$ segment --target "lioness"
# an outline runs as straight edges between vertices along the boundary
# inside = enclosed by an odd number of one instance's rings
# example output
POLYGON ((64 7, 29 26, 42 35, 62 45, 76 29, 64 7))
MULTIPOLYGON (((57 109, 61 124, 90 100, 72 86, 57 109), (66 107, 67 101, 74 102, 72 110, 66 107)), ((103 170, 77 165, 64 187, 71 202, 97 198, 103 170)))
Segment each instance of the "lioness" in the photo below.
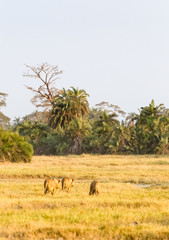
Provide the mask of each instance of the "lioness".
POLYGON ((44 182, 44 194, 48 193, 46 192, 51 192, 51 193, 53 196, 56 191, 57 188, 58 190, 58 186, 61 181, 60 179, 56 180, 58 179, 46 179, 44 182))
POLYGON ((99 185, 98 181, 94 181, 90 184, 90 188, 89 195, 95 195, 93 194, 98 195, 99 193, 99 185))
POLYGON ((62 180, 62 190, 66 189, 66 190, 68 193, 70 189, 71 191, 71 187, 73 187, 74 183, 75 180, 73 179, 67 178, 69 177, 64 177, 62 180))

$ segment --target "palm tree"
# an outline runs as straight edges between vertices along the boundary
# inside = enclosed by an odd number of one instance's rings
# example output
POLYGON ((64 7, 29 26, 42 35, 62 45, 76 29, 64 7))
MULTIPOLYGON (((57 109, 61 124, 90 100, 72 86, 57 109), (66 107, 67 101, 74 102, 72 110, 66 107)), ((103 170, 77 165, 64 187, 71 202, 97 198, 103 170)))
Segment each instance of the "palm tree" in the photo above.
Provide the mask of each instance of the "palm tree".
POLYGON ((87 99, 88 94, 83 90, 76 89, 72 87, 71 89, 66 90, 64 89, 60 91, 58 95, 55 96, 55 100, 53 102, 53 106, 50 117, 49 118, 49 125, 53 128, 57 129, 60 127, 64 129, 65 129, 66 125, 70 123, 72 119, 82 117, 88 113, 89 109, 89 105, 87 99))
POLYGON ((68 92, 63 88, 64 89, 60 91, 58 95, 56 95, 54 100, 52 104, 53 106, 52 110, 49 117, 49 125, 53 128, 65 128, 65 124, 70 121, 71 117, 70 110, 70 100, 68 94, 68 92))
POLYGON ((130 113, 128 113, 127 117, 125 119, 125 126, 134 126, 136 122, 136 119, 138 119, 138 115, 136 113, 132 112, 130 113))
POLYGON ((93 137, 90 143, 91 144, 93 145, 96 150, 100 153, 106 153, 107 148, 110 148, 106 144, 113 135, 114 137, 115 131, 115 130, 119 124, 119 121, 116 119, 118 114, 114 113, 109 114, 105 109, 104 111, 102 111, 99 119, 93 122, 92 126, 93 130, 93 137))
POLYGON ((83 138, 90 133, 91 133, 91 128, 90 124, 89 124, 87 119, 83 119, 82 117, 78 118, 75 118, 67 125, 66 130, 66 134, 71 140, 71 145, 69 151, 71 153, 76 154, 80 154, 82 151, 82 146, 83 138))
POLYGON ((139 119, 141 123, 146 123, 147 120, 151 118, 158 118, 158 117, 163 115, 165 111, 165 109, 164 104, 160 104, 159 106, 155 106, 154 100, 152 100, 150 104, 148 105, 150 106, 142 107, 141 108, 139 119))
POLYGON ((141 153, 150 153, 161 152, 164 148, 168 149, 168 141, 169 133, 168 135, 169 129, 169 118, 168 109, 165 108, 163 104, 158 105, 160 106, 155 106, 154 101, 153 99, 149 105, 150 106, 143 107, 141 108, 140 115, 137 116, 136 125, 136 133, 138 144, 138 152, 141 153))
POLYGON ((35 151, 36 153, 36 148, 40 140, 47 137, 47 135, 51 132, 51 128, 46 124, 42 122, 38 121, 33 122, 31 121, 25 121, 20 123, 14 127, 14 130, 20 134, 18 135, 24 136, 24 137, 27 141, 33 145, 35 151))
POLYGON ((104 133, 105 126, 107 126, 111 127, 116 125, 120 123, 119 122, 116 118, 117 118, 117 114, 115 113, 107 114, 109 113, 105 110, 103 111, 102 111, 99 119, 95 121, 94 126, 95 124, 95 128, 101 128, 104 133))
POLYGON ((85 90, 81 89, 75 89, 74 87, 70 87, 72 88, 68 90, 68 93, 71 100, 72 108, 72 112, 78 117, 84 116, 84 115, 88 114, 89 110, 89 106, 87 98, 90 95, 88 94, 87 94, 85 90))

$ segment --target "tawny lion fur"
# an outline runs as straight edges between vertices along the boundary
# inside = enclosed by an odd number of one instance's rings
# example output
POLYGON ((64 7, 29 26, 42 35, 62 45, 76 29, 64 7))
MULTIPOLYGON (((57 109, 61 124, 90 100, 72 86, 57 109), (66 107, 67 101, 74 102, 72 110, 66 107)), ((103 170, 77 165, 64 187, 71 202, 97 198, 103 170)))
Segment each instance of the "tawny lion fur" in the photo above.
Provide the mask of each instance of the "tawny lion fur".
POLYGON ((98 195, 99 193, 99 185, 98 181, 94 181, 90 184, 90 188, 89 195, 95 195, 93 194, 98 195))
POLYGON ((68 193, 71 189, 72 186, 73 188, 74 182, 76 180, 72 179, 68 178, 69 177, 64 177, 62 180, 62 190, 65 190, 65 188, 68 193))
POLYGON ((44 182, 44 194, 48 193, 46 192, 51 192, 52 195, 54 195, 54 194, 58 188, 59 187, 59 183, 61 182, 60 178, 59 180, 55 179, 46 179, 44 182))

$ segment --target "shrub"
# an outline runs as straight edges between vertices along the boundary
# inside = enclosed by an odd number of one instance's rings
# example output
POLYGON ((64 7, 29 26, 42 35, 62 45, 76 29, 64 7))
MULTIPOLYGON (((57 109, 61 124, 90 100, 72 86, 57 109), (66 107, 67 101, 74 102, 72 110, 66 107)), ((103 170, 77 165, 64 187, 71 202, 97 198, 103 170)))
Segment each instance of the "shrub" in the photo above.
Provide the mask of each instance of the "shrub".
POLYGON ((8 131, 0 130, 0 159, 4 160, 5 161, 7 160, 13 162, 19 162, 21 161, 26 162, 30 162, 33 154, 33 147, 29 143, 25 141, 23 137, 19 136, 17 133, 13 133, 8 131))

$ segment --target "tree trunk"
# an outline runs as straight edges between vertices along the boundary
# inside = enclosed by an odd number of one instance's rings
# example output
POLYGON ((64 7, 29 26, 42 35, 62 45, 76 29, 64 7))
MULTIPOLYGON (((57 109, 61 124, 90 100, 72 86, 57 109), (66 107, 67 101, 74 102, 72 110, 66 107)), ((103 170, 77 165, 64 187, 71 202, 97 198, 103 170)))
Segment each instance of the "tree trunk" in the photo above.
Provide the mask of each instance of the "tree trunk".
POLYGON ((73 141, 73 145, 70 147, 69 152, 69 153, 74 154, 81 154, 82 150, 82 138, 80 136, 76 137, 73 141))

